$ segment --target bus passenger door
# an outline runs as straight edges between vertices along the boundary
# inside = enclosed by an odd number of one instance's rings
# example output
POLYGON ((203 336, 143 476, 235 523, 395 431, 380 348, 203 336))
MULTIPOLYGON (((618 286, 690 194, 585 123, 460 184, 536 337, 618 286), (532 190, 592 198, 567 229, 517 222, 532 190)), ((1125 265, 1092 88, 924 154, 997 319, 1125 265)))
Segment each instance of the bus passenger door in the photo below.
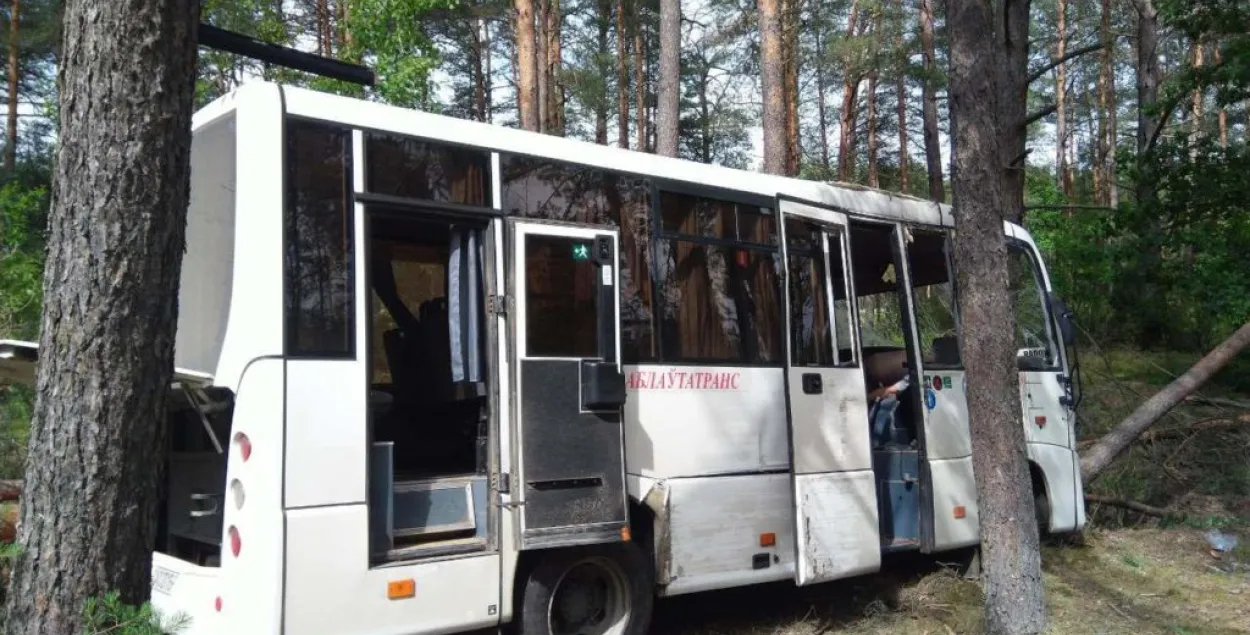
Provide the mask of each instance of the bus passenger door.
POLYGON ((902 232, 907 265, 906 269, 922 405, 926 474, 929 486, 932 521, 922 537, 922 550, 938 551, 978 544, 979 526, 966 392, 966 377, 961 358, 958 334, 959 328, 950 235, 944 230, 908 227, 902 232))
POLYGON ((795 521, 796 581, 801 586, 879 570, 881 560, 878 529, 878 509, 868 430, 865 380, 858 366, 858 356, 852 328, 846 254, 846 218, 839 213, 782 200, 780 206, 784 222, 788 351, 785 368, 795 521))
POLYGON ((511 296, 517 317, 514 323, 515 376, 514 479, 508 486, 521 503, 521 549, 620 541, 627 522, 622 411, 626 395, 619 357, 618 231, 510 220, 511 296))

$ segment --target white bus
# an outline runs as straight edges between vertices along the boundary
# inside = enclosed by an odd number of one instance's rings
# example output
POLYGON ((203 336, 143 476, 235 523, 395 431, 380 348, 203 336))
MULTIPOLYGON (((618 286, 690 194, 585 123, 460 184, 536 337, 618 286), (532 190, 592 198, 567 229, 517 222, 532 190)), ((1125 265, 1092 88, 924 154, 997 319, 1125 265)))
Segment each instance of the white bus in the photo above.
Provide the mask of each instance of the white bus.
MULTIPOLYGON (((177 370, 161 530, 153 564, 152 602, 166 615, 184 614, 190 634, 437 634, 513 625, 524 635, 645 634, 655 598, 781 580, 803 585, 875 572, 889 551, 937 552, 978 545, 979 527, 950 252, 951 208, 889 193, 704 165, 261 82, 221 97, 194 115, 191 194, 176 343, 177 370)), ((1005 223, 1018 321, 1020 386, 1029 463, 1044 529, 1067 533, 1085 525, 1066 346, 1071 332, 1034 242, 1022 227, 1005 223)), ((9 379, 29 380, 37 356, 33 343, 7 342, 0 367, 9 379)))

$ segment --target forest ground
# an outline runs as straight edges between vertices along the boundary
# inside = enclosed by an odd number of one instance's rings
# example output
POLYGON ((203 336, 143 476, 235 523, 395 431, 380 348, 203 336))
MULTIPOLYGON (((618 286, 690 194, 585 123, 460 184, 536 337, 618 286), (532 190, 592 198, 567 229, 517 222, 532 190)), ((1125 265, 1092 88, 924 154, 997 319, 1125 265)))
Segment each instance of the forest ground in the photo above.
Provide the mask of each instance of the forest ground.
MULTIPOLYGON (((1218 404, 1190 400, 1172 412, 1086 491, 1108 497, 1125 498, 1185 513, 1168 521, 1090 503, 1090 525, 1078 540, 1048 540, 1043 550, 1043 566, 1052 633, 1080 635, 1119 634, 1216 635, 1250 632, 1250 413, 1245 366, 1240 359, 1198 392, 1218 404), (1236 551, 1213 558, 1204 536, 1212 527, 1239 537, 1236 551)), ((981 633, 981 589, 978 582, 962 579, 940 556, 887 559, 881 574, 799 589, 789 583, 700 594, 657 601, 653 635, 809 635, 840 633, 860 635, 959 635, 981 633)), ((1083 350, 1085 396, 1082 405, 1082 440, 1094 439, 1197 359, 1197 355, 1083 350)))

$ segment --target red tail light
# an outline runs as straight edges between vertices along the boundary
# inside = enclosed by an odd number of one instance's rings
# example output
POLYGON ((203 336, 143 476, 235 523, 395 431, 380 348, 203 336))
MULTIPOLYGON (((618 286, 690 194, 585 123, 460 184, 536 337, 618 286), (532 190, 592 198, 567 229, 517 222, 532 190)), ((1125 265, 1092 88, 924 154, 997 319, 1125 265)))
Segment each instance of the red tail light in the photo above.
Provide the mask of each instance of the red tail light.
POLYGON ((221 612, 222 608, 222 598, 219 596, 217 596, 214 603, 216 612, 221 612))
POLYGON ((241 549, 241 540, 239 532, 236 527, 230 526, 228 530, 230 545, 232 553, 235 557, 239 556, 241 549))
POLYGON ((235 433, 234 439, 235 443, 239 446, 242 459, 245 463, 249 458, 252 451, 252 446, 247 435, 242 432, 235 433))

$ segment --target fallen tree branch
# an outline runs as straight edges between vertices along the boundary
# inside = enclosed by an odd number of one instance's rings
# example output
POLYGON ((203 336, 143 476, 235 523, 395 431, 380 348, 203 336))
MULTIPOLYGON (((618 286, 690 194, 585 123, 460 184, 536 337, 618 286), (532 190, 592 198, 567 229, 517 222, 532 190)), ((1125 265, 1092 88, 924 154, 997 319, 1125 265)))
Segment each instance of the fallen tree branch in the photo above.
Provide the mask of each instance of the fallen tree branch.
POLYGON ((1185 399, 1186 402, 1200 403, 1215 406, 1230 407, 1250 410, 1250 402, 1222 398, 1218 398, 1199 396, 1190 396, 1185 399))
MULTIPOLYGON (((1147 431, 1136 440, 1142 442, 1148 442, 1177 439, 1191 434, 1232 430, 1250 427, 1250 412, 1246 412, 1235 419, 1224 417, 1217 417, 1195 421, 1185 427, 1169 428, 1147 431)), ((1078 442, 1077 449, 1082 450, 1092 446, 1101 441, 1104 437, 1096 437, 1078 442)))
POLYGON ((1086 494, 1085 501, 1117 507, 1160 518, 1169 518, 1182 519, 1186 517, 1186 513, 1152 506, 1130 500, 1107 497, 1094 494, 1086 494))
POLYGON ((1247 323, 1167 386, 1147 400, 1085 452, 1081 459, 1081 470, 1083 483, 1088 486, 1122 453, 1150 427, 1196 390, 1250 343, 1250 323, 1247 323))

